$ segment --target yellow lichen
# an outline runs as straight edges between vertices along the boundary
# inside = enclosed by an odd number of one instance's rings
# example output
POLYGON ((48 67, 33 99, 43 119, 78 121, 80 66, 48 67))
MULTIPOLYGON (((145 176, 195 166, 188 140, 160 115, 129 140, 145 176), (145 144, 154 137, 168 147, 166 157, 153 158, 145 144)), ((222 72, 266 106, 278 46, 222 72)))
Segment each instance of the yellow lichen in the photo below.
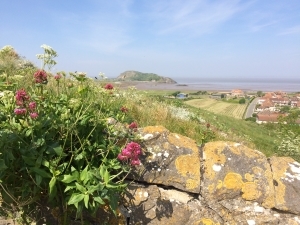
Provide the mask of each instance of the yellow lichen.
POLYGON ((190 190, 190 189, 194 189, 198 187, 199 187, 200 183, 199 181, 201 180, 188 179, 186 182, 186 188, 190 190))
POLYGON ((215 178, 216 173, 213 169, 213 165, 216 163, 221 164, 225 164, 226 160, 226 158, 224 154, 222 152, 224 149, 227 143, 219 141, 217 142, 212 142, 208 143, 205 145, 203 150, 205 155, 205 162, 206 166, 205 175, 206 178, 212 180, 215 178))
POLYGON ((242 188, 243 186, 242 176, 240 174, 234 173, 228 173, 225 177, 223 183, 224 183, 224 187, 228 188, 226 189, 231 189, 238 190, 242 188))
POLYGON ((216 223, 212 220, 208 218, 204 218, 200 220, 195 222, 194 225, 220 225, 220 223, 216 223))
POLYGON ((217 189, 221 189, 223 186, 223 182, 220 180, 219 179, 216 187, 217 189))
POLYGON ((247 172, 244 176, 247 181, 252 182, 254 177, 255 176, 248 173, 247 172))
POLYGON ((265 191, 265 195, 266 197, 263 202, 262 205, 266 208, 274 208, 275 204, 275 192, 273 184, 273 176, 269 163, 266 162, 265 165, 266 169, 267 168, 269 169, 265 170, 265 172, 264 174, 267 180, 268 184, 266 187, 265 191))
POLYGON ((256 183, 254 182, 246 182, 243 184, 242 191, 243 192, 242 197, 246 200, 254 200, 258 199, 261 195, 262 194, 258 189, 258 187, 256 183))
POLYGON ((279 185, 275 186, 275 198, 276 206, 283 210, 287 210, 285 199, 285 187, 284 183, 280 180, 286 176, 285 173, 286 171, 289 167, 289 163, 291 163, 295 161, 291 158, 287 157, 272 157, 271 160, 272 167, 273 173, 273 178, 278 184, 279 185))
POLYGON ((198 155, 198 147, 195 141, 187 137, 186 137, 179 134, 171 133, 168 135, 168 139, 169 143, 179 147, 190 149, 196 154, 198 155))
POLYGON ((185 177, 188 175, 191 176, 196 177, 200 177, 200 160, 197 158, 191 155, 181 155, 176 158, 175 163, 176 168, 181 175, 185 177))
POLYGON ((215 190, 215 184, 213 183, 209 185, 208 184, 208 189, 209 193, 211 193, 212 194, 215 190))
POLYGON ((255 175, 257 175, 261 176, 263 173, 264 172, 262 168, 258 167, 253 167, 252 170, 255 175))
POLYGON ((161 126, 148 126, 144 128, 143 127, 143 132, 146 133, 154 133, 159 132, 157 133, 169 132, 165 127, 161 126))
POLYGON ((232 145, 232 144, 228 147, 230 147, 230 151, 235 154, 238 155, 242 154, 241 153, 241 151, 239 147, 241 145, 237 145, 237 143, 235 144, 232 145))

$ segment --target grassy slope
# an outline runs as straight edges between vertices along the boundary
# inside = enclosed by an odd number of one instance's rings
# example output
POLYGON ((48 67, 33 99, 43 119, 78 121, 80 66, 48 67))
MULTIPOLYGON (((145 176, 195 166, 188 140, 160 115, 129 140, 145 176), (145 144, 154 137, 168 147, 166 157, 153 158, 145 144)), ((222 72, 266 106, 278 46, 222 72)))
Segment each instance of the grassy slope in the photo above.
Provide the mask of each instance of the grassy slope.
POLYGON ((230 103, 222 101, 220 101, 213 99, 207 98, 205 99, 195 99, 187 101, 186 102, 188 105, 204 109, 208 111, 223 115, 227 115, 238 119, 242 119, 244 113, 248 105, 244 104, 230 103))

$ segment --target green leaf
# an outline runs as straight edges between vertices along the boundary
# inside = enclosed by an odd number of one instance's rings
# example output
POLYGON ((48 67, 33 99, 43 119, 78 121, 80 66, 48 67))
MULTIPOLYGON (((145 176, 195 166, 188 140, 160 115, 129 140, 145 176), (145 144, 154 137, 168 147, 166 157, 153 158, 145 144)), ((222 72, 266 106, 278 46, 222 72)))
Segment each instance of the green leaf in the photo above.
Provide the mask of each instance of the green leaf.
POLYGON ((93 192, 98 191, 104 190, 103 189, 105 186, 103 184, 99 183, 96 185, 92 185, 88 186, 88 192, 89 194, 93 194, 93 192))
POLYGON ((103 177, 104 177, 105 168, 102 164, 100 167, 100 171, 98 172, 100 172, 100 176, 103 177))
POLYGON ((44 170, 36 167, 31 167, 30 170, 36 173, 45 178, 51 178, 52 176, 44 170))
POLYGON ((27 129, 26 133, 25 131, 25 136, 27 137, 31 135, 32 133, 32 129, 27 129))
POLYGON ((27 165, 31 166, 35 166, 35 162, 34 159, 26 156, 22 156, 22 158, 27 165))
POLYGON ((42 181, 42 177, 38 174, 35 175, 36 179, 36 182, 39 187, 42 181))
POLYGON ((62 155, 63 151, 63 148, 60 146, 54 148, 53 149, 58 156, 62 155))
POLYGON ((4 170, 8 168, 5 163, 4 159, 0 159, 0 170, 4 170))
POLYGON ((94 196, 94 201, 95 201, 103 205, 105 204, 105 203, 101 197, 99 196, 95 197, 94 196))
POLYGON ((77 190, 78 190, 83 193, 86 193, 88 191, 84 188, 86 187, 84 187, 78 183, 77 182, 75 183, 77 190))
POLYGON ((104 178, 104 182, 107 184, 109 181, 110 176, 108 171, 106 170, 105 169, 103 180, 104 178))
POLYGON ((84 203, 86 208, 88 209, 89 195, 85 195, 84 198, 84 203))
POLYGON ((50 200, 53 199, 57 191, 57 189, 55 185, 56 183, 56 177, 52 177, 52 178, 49 183, 49 196, 50 200))
POLYGON ((76 180, 77 180, 78 176, 79 175, 75 173, 71 175, 63 175, 63 179, 61 181, 64 183, 70 183, 76 180))
POLYGON ((69 205, 74 204, 76 206, 78 202, 82 201, 83 200, 85 195, 83 194, 74 193, 69 200, 67 204, 69 205))
POLYGON ((65 192, 69 191, 70 190, 74 189, 77 187, 73 184, 69 184, 69 186, 68 184, 64 191, 65 192))
POLYGON ((88 166, 86 166, 84 170, 80 173, 80 180, 82 181, 86 181, 83 183, 86 183, 88 179, 88 166))

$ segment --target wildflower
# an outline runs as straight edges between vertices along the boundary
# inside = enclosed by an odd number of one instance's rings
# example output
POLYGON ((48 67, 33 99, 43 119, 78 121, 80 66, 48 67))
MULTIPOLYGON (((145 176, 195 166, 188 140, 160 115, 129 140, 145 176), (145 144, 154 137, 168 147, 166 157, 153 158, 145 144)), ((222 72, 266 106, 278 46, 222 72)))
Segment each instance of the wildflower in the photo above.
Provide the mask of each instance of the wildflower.
POLYGON ((103 87, 107 90, 112 90, 113 89, 113 85, 111 84, 107 84, 103 87))
POLYGON ((141 164, 140 160, 138 158, 136 159, 132 159, 130 163, 132 166, 139 165, 141 164))
POLYGON ((138 165, 140 165, 140 161, 138 157, 140 156, 141 152, 141 148, 139 144, 134 142, 129 142, 131 143, 127 144, 125 148, 119 154, 117 158, 122 161, 128 161, 129 164, 133 166, 138 165))
POLYGON ((14 111, 15 114, 18 115, 25 115, 27 110, 25 109, 27 108, 16 108, 14 111))
POLYGON ((130 129, 136 130, 137 128, 138 127, 136 122, 132 122, 128 127, 130 129))
POLYGON ((54 77, 55 80, 59 81, 60 80, 62 76, 60 74, 56 74, 54 77))
POLYGON ((210 127, 210 123, 207 123, 206 126, 208 130, 210 127))
POLYGON ((36 109, 36 102, 30 102, 28 105, 28 106, 31 112, 32 111, 36 109))
POLYGON ((19 89, 21 90, 16 91, 16 95, 15 97, 17 101, 17 105, 23 105, 24 103, 24 101, 26 101, 30 99, 29 95, 28 95, 24 89, 19 89))
POLYGON ((125 113, 129 111, 128 110, 126 107, 122 106, 120 109, 121 111, 125 113))
POLYGON ((34 74, 35 82, 35 83, 44 84, 48 83, 47 82, 47 73, 43 70, 39 70, 34 74))
POLYGON ((38 117, 38 113, 34 112, 32 112, 31 114, 30 112, 30 116, 32 119, 36 119, 38 117))
POLYGON ((124 161, 128 159, 129 158, 121 153, 119 153, 117 158, 122 161, 124 161))

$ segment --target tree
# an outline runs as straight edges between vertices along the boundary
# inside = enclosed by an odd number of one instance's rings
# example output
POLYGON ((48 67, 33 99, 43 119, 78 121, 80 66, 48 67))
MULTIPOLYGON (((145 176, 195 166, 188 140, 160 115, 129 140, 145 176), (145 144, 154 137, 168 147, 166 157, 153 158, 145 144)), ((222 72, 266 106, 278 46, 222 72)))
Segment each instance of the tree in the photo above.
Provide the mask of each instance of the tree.
POLYGON ((263 92, 261 91, 257 91, 257 95, 258 97, 262 97, 263 96, 263 92))
POLYGON ((171 95, 175 97, 180 93, 182 92, 179 91, 177 91, 171 94, 171 95))
POLYGON ((241 98, 239 101, 239 104, 245 104, 246 102, 245 98, 241 98))

